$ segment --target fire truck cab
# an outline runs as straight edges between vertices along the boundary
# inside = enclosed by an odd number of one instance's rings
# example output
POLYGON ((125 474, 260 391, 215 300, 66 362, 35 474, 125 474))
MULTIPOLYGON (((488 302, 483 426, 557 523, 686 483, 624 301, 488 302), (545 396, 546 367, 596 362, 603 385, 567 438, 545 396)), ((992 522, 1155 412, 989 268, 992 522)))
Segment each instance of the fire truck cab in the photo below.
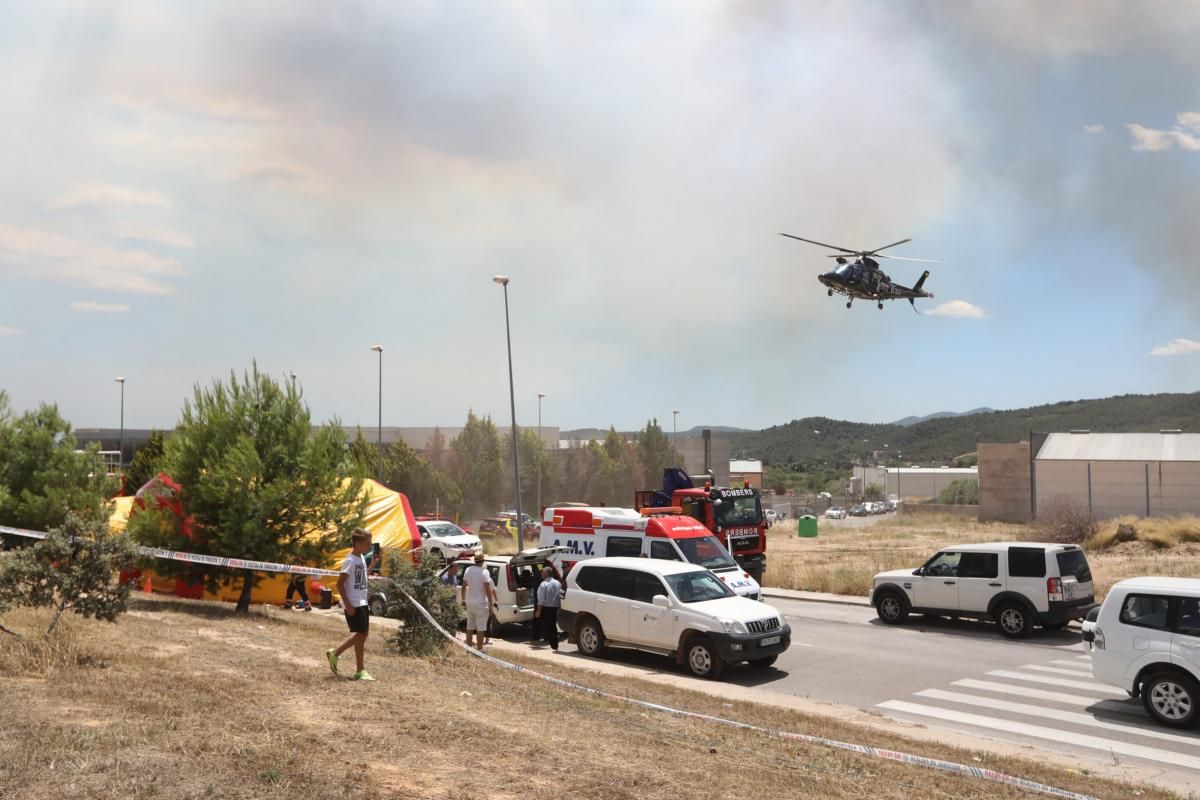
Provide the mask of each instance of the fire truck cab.
POLYGON ((635 509, 603 507, 549 507, 545 510, 540 539, 541 547, 560 546, 568 548, 560 557, 564 575, 579 561, 600 557, 627 556, 688 562, 709 569, 737 595, 761 601, 761 587, 751 575, 741 568, 711 531, 694 518, 680 515, 680 508, 635 509))

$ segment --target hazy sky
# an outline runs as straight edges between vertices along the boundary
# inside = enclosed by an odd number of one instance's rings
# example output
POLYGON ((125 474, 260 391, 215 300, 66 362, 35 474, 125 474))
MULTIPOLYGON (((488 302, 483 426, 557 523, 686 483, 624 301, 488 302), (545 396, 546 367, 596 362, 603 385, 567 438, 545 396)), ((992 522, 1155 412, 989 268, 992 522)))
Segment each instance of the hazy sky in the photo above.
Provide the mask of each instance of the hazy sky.
MULTIPOLYGON (((1005 408, 1112 394, 1197 390, 1200 354, 1200 4, 1159 2, 598 2, 594 3, 0 2, 0 181, 0 383, 20 409, 53 400, 78 427, 117 425, 120 375, 126 376, 126 426, 171 426, 191 386, 257 364, 282 379, 294 369, 317 418, 375 424, 378 363, 370 345, 382 344, 385 425, 460 425, 469 407, 508 422, 503 295, 490 276, 508 273, 519 424, 534 424, 540 391, 547 425, 640 427, 647 419, 759 427, 817 414, 871 422, 984 405, 1005 408), (895 254, 935 259, 920 317, 896 302, 882 310, 827 297, 815 275, 830 265, 820 249, 777 236, 779 231, 864 249, 912 236, 895 254)), ((925 264, 884 262, 894 279, 910 285, 925 264)))

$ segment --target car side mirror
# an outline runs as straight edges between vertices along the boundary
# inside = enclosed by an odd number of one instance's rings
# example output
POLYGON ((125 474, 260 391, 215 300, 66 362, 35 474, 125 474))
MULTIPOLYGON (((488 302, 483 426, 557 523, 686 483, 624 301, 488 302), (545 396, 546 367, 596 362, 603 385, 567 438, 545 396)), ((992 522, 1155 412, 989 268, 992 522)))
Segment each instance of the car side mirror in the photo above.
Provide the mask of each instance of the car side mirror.
POLYGON ((916 576, 922 576, 926 574, 925 567, 921 567, 914 570, 913 575, 916 576))
POLYGON ((654 596, 652 599, 652 604, 657 607, 666 608, 671 608, 671 601, 667 596, 659 594, 654 596))

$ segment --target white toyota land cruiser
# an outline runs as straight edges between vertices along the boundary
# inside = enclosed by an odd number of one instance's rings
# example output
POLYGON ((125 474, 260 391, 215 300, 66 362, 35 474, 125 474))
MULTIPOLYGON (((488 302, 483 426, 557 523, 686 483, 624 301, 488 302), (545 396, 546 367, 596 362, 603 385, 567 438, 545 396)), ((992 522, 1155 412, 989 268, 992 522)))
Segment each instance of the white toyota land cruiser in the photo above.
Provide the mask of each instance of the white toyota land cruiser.
POLYGON ((686 562, 641 558, 614 557, 593 559, 577 563, 567 576, 567 589, 557 621, 584 655, 600 655, 606 647, 630 648, 672 656, 698 677, 717 678, 729 662, 749 661, 752 666, 769 667, 790 644, 790 629, 776 609, 759 601, 738 596, 710 571, 686 562))

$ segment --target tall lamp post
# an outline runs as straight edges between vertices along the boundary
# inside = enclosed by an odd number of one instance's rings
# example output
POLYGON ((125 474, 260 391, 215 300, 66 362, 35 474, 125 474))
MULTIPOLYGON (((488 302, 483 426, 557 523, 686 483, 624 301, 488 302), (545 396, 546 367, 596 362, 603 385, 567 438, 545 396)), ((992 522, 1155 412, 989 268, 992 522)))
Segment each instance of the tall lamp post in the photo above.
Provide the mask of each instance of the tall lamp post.
POLYGON ((382 438, 382 355, 383 349, 382 345, 373 345, 370 350, 379 354, 378 407, 377 434, 377 482, 382 484, 382 463, 383 459, 382 438))
POLYGON ((542 455, 544 455, 544 443, 542 440, 542 400, 546 395, 543 393, 538 393, 538 437, 540 450, 537 465, 537 507, 540 523, 542 512, 542 501, 541 492, 542 482, 541 467, 542 455))
POLYGON ((293 394, 295 394, 297 373, 293 369, 290 373, 291 387, 293 394))
POLYGON ((125 377, 119 376, 114 379, 120 384, 120 424, 119 435, 118 458, 118 471, 123 474, 123 443, 124 393, 125 377))
POLYGON ((677 410, 672 410, 673 418, 673 436, 677 435, 677 417, 680 412, 677 410))
POLYGON ((496 275, 491 280, 503 287, 504 295, 506 331, 510 393, 511 424, 512 436, 512 450, 513 454, 516 514, 517 545, 518 553, 523 549, 523 517, 521 503, 521 495, 518 450, 518 434, 515 416, 515 393, 513 383, 513 377, 507 289, 510 280, 508 276, 496 275))

